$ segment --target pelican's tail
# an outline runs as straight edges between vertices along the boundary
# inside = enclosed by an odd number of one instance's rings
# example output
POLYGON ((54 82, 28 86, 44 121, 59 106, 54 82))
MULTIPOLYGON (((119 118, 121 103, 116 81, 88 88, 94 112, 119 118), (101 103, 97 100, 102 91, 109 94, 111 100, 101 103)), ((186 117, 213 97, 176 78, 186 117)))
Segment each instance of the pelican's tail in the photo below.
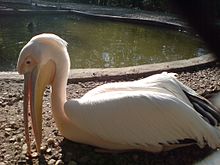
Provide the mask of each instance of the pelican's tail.
MULTIPOLYGON (((201 96, 192 89, 189 87, 185 85, 176 78, 172 76, 173 81, 179 85, 189 100, 190 102, 193 106, 196 111, 201 114, 203 118, 213 126, 218 126, 220 122, 220 112, 218 108, 208 100, 205 98, 201 96)), ((218 98, 220 102, 220 95, 217 97, 215 97, 215 101, 216 103, 218 98)))
POLYGON ((220 93, 219 93, 214 97, 212 98, 212 102, 201 96, 192 89, 189 87, 185 85, 177 79, 175 75, 171 74, 167 74, 172 80, 174 82, 179 85, 181 89, 182 89, 186 96, 189 100, 195 110, 201 115, 203 119, 209 123, 209 124, 204 127, 203 134, 204 139, 210 147, 215 148, 213 149, 220 147, 220 131, 219 127, 220 123, 220 110, 219 112, 220 104, 220 93), (217 108, 216 106, 217 104, 217 108))
MULTIPOLYGON (((199 131, 203 134, 203 138, 199 140, 197 139, 199 142, 200 147, 202 147, 207 143, 210 147, 215 148, 216 148, 220 147, 220 131, 219 127, 220 121, 220 112, 210 101, 205 98, 201 96, 192 89, 189 87, 185 85, 176 78, 177 74, 173 73, 172 73, 162 72, 164 73, 155 76, 155 79, 162 80, 163 83, 159 84, 164 86, 168 91, 170 91, 176 96, 180 98, 182 97, 182 100, 187 104, 189 103, 201 116, 206 122, 202 122, 199 124, 203 125, 203 129, 199 131), (181 91, 183 91, 183 94, 181 94, 181 91), (205 141, 206 143, 203 142, 205 141)), ((220 99, 220 92, 219 95, 214 98, 213 99, 213 103, 218 103, 219 105, 220 99)))

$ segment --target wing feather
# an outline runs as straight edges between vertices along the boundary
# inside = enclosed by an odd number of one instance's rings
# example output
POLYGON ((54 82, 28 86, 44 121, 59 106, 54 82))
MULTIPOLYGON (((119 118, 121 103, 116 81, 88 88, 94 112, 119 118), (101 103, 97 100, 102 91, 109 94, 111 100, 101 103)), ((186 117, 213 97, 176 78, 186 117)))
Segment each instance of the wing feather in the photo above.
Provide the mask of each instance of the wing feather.
POLYGON ((210 125, 209 123, 205 122, 201 115, 196 111, 184 92, 186 92, 196 96, 196 92, 183 84, 175 78, 175 74, 171 73, 161 73, 137 81, 127 82, 111 83, 102 85, 90 91, 78 100, 70 100, 65 103, 65 111, 68 117, 76 123, 80 128, 85 130, 98 137, 110 142, 126 145, 131 149, 143 149, 150 150, 153 146, 157 152, 163 150, 163 145, 171 145, 179 142, 185 139, 192 139, 196 141, 200 147, 203 147, 207 142, 210 147, 216 148, 220 143, 220 132, 218 128, 210 125))
POLYGON ((150 145, 158 148, 161 150, 161 144, 168 145, 171 143, 178 143, 178 140, 189 139, 195 139, 202 148, 203 145, 204 147, 206 140, 211 147, 215 147, 220 141, 215 129, 206 122, 202 118, 192 107, 172 95, 158 92, 142 91, 115 91, 117 92, 103 93, 87 100, 86 99, 78 100, 76 105, 76 100, 68 101, 65 105, 65 110, 68 116, 78 124, 78 126, 94 135, 111 142, 122 144, 125 144, 132 148, 140 149, 140 146, 147 149, 150 145))

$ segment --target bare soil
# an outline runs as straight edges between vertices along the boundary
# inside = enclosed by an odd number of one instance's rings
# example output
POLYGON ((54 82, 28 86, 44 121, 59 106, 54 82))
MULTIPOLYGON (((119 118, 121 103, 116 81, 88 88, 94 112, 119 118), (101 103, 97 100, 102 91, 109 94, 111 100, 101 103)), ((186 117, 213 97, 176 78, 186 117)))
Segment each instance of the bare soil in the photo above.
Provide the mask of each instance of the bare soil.
MULTIPOLYGON (((164 165, 162 164, 171 165, 187 165, 192 164, 201 160, 210 154, 215 151, 207 147, 200 149, 199 147, 195 146, 186 147, 162 153, 154 154, 141 151, 137 152, 130 152, 118 154, 98 153, 95 151, 95 147, 82 144, 75 143, 64 138, 57 129, 51 113, 49 88, 47 89, 44 95, 43 114, 43 134, 42 155, 39 157, 34 155, 34 153, 32 158, 26 156, 25 153, 27 148, 25 142, 23 120, 23 81, 7 80, 0 80, 0 157, 0 165, 17 164, 55 164, 59 165, 64 164, 72 165, 81 164, 102 164, 109 165, 113 164, 120 165, 135 164, 164 165)), ((185 84, 189 86, 204 96, 208 97, 215 92, 220 91, 220 81, 219 83, 220 73, 219 66, 215 66, 189 72, 183 72, 179 73, 178 78, 185 84)), ((107 82, 93 81, 87 82, 68 83, 67 90, 68 98, 78 98, 91 89, 107 82)))

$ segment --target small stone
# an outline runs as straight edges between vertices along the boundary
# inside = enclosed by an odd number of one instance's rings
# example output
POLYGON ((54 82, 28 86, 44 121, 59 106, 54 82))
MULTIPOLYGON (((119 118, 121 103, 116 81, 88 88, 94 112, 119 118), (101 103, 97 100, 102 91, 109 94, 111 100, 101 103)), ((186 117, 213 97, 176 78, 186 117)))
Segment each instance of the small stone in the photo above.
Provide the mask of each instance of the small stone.
POLYGON ((9 132, 13 130, 10 128, 5 128, 5 131, 9 132))
POLYGON ((6 163, 2 162, 0 162, 0 165, 6 165, 6 163))
POLYGON ((33 152, 31 155, 32 158, 34 158, 38 157, 38 153, 37 152, 33 152))
POLYGON ((60 159, 62 158, 62 153, 58 153, 58 157, 57 155, 58 159, 60 159))
POLYGON ((13 121, 11 121, 10 124, 10 128, 17 128, 17 124, 13 121))
POLYGON ((10 141, 8 142, 12 143, 16 141, 16 137, 14 136, 8 140, 10 141))
POLYGON ((50 103, 47 103, 46 106, 50 108, 51 107, 50 103))
POLYGON ((6 132, 4 134, 5 138, 6 137, 10 136, 10 133, 6 132))
POLYGON ((7 104, 7 102, 5 102, 0 105, 3 107, 5 107, 7 104))
POLYGON ((45 153, 47 148, 44 144, 43 147, 42 145, 40 149, 42 153, 45 153))
POLYGON ((3 153, 7 152, 5 151, 7 150, 3 148, 1 151, 3 153))
POLYGON ((58 147, 59 145, 59 143, 55 142, 53 147, 58 147))
POLYGON ((55 143, 54 139, 53 138, 49 138, 47 141, 47 143, 49 146, 53 146, 55 143))
POLYGON ((14 144, 15 146, 20 144, 16 141, 15 143, 14 141, 14 144))
POLYGON ((52 149, 50 148, 49 147, 46 151, 46 153, 51 153, 52 149))
POLYGON ((20 160, 26 160, 26 156, 25 155, 21 155, 20 158, 20 160))
POLYGON ((22 147, 22 154, 26 154, 27 152, 27 144, 25 143, 22 147))
POLYGON ((14 96, 12 94, 8 94, 8 97, 11 98, 14 96))
MULTIPOLYGON (((4 92, 3 95, 3 96, 7 96, 8 94, 8 92, 4 92)), ((5 85, 6 85, 6 84, 5 83, 5 85)))
POLYGON ((12 157, 8 154, 7 153, 4 157, 5 160, 10 160, 11 158, 12 157))
POLYGON ((64 162, 61 160, 57 160, 55 164, 56 165, 64 165, 64 162))
POLYGON ((18 165, 26 165, 26 160, 20 160, 16 163, 18 163, 18 165))
POLYGON ((50 159, 48 163, 48 165, 54 165, 56 161, 57 160, 51 159, 50 159))
POLYGON ((56 137, 57 136, 59 135, 59 131, 55 129, 52 131, 56 137))

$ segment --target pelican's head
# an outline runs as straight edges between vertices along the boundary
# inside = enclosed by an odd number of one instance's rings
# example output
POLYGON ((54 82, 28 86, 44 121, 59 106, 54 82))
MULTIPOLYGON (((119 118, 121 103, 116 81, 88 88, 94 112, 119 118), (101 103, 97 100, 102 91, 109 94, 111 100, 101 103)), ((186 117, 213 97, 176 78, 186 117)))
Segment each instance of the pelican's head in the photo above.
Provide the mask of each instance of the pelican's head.
POLYGON ((57 36, 53 34, 41 34, 32 38, 23 48, 20 53, 17 64, 17 68, 19 73, 24 75, 24 116, 25 130, 26 140, 28 147, 28 154, 30 154, 30 145, 28 125, 28 114, 30 108, 30 113, 32 122, 32 126, 35 138, 37 151, 40 153, 40 149, 42 138, 42 106, 43 94, 45 89, 47 85, 53 85, 56 76, 60 77, 57 74, 63 71, 68 73, 69 69, 69 58, 68 53, 66 48, 67 44, 64 40, 57 36))

